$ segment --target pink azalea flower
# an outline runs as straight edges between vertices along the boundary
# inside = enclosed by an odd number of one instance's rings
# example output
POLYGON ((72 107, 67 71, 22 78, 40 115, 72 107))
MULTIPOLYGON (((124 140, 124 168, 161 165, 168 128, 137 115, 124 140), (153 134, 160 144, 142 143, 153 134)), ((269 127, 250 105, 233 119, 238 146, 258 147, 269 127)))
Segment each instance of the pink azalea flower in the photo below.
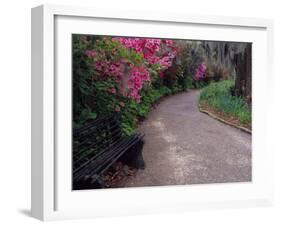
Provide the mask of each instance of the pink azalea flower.
POLYGON ((86 50, 86 52, 85 52, 88 58, 89 56, 89 58, 92 57, 96 57, 97 56, 97 52, 93 50, 86 50))
POLYGON ((205 77, 205 73, 207 68, 205 64, 203 63, 202 62, 196 70, 196 72, 194 78, 196 81, 203 79, 205 77))
POLYGON ((116 92, 116 90, 113 86, 110 90, 110 93, 115 94, 116 92))
MULTIPOLYGON (((136 38, 118 37, 114 37, 111 39, 105 38, 96 42, 104 42, 109 45, 111 41, 118 42, 126 48, 134 51, 144 58, 142 65, 137 64, 133 64, 133 60, 128 58, 122 59, 115 56, 118 55, 118 49, 114 49, 109 53, 112 57, 107 57, 108 53, 102 49, 92 50, 86 51, 87 56, 95 58, 95 69, 101 73, 103 79, 110 77, 115 81, 118 92, 122 95, 133 99, 139 102, 141 99, 140 92, 142 89, 145 82, 150 81, 150 75, 149 68, 153 65, 157 65, 159 75, 162 79, 164 75, 163 71, 172 66, 173 59, 176 57, 177 52, 173 40, 163 40, 155 38, 136 38)), ((117 92, 114 87, 108 90, 113 94, 117 92)), ((121 107, 123 104, 119 103, 121 107)))

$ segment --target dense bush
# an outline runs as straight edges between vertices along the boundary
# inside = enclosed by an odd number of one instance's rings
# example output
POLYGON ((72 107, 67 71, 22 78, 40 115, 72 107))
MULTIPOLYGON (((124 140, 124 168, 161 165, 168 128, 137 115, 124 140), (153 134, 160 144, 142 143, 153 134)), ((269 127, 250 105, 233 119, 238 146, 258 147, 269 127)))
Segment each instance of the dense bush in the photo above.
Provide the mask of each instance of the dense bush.
POLYGON ((123 132, 127 135, 134 133, 138 120, 145 117, 150 110, 153 103, 163 96, 193 88, 197 88, 207 84, 204 81, 206 74, 206 66, 203 62, 202 52, 200 46, 195 43, 186 41, 176 41, 164 39, 130 38, 109 37, 101 36, 73 35, 73 115, 74 127, 79 127, 88 121, 96 118, 102 115, 119 113, 121 115, 123 132))
POLYGON ((223 113, 227 116, 232 117, 239 119, 240 123, 245 124, 251 124, 251 112, 245 100, 241 97, 233 96, 232 91, 234 88, 234 80, 227 80, 216 83, 211 83, 208 87, 204 88, 200 95, 200 104, 209 106, 223 113))
POLYGON ((216 81, 217 82, 221 80, 224 80, 231 79, 231 72, 223 67, 224 66, 214 63, 208 63, 207 66, 206 76, 206 80, 212 81, 216 81))
POLYGON ((168 86, 169 88, 176 86, 180 87, 182 90, 186 90, 194 88, 201 88, 209 83, 205 81, 206 73, 206 65, 202 62, 204 62, 204 54, 203 49, 199 42, 194 41, 178 40, 177 45, 179 52, 176 57, 172 66, 166 70, 165 75, 166 73, 165 79, 171 81, 170 77, 174 78, 172 85, 168 86))

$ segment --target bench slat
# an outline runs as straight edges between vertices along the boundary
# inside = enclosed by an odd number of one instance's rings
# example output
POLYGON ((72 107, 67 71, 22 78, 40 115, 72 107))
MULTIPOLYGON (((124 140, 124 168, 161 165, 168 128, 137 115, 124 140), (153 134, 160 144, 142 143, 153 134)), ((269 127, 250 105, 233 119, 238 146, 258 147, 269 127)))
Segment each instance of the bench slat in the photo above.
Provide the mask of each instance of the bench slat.
MULTIPOLYGON (((73 161, 72 163, 73 171, 73 186, 79 189, 84 189, 90 185, 90 188, 96 182, 100 184, 101 182, 100 176, 105 172, 119 159, 129 150, 132 151, 136 151, 131 148, 141 142, 141 149, 144 142, 142 142, 143 136, 138 134, 133 135, 125 138, 122 134, 121 126, 119 121, 120 117, 118 114, 113 116, 104 116, 90 122, 87 125, 73 131, 73 153, 72 157, 73 161)), ((144 163, 141 155, 141 166, 135 165, 137 167, 142 167, 143 169, 144 163)), ((135 158, 133 155, 133 162, 135 158)), ((137 152, 139 156, 140 152, 137 152)), ((128 158, 126 154, 126 159, 128 158)))
MULTIPOLYGON (((97 154, 93 156, 93 157, 88 160, 87 161, 87 162, 82 165, 77 169, 74 170, 74 173, 78 171, 86 165, 91 161, 93 161, 97 158, 100 158, 98 157, 102 155, 106 152, 108 152, 108 150, 112 147, 110 146, 109 146, 105 148, 97 154)), ((112 146, 117 146, 118 144, 119 142, 120 144, 120 140, 116 140, 118 141, 115 141, 115 143, 112 143, 112 146)), ((79 161, 81 160, 80 158, 79 161)))
MULTIPOLYGON (((106 140, 111 140, 109 141, 116 139, 122 135, 122 130, 121 132, 120 128, 115 128, 115 129, 111 131, 111 133, 112 137, 108 137, 102 138, 104 137, 99 137, 99 139, 90 137, 86 140, 86 138, 81 145, 74 147, 74 150, 76 155, 82 152, 87 149, 94 147, 98 148, 98 147, 103 145, 108 141, 106 140)), ((94 135, 96 134, 91 134, 94 135)), ((110 142, 109 143, 110 145, 110 142)))
POLYGON ((96 159, 94 160, 89 160, 87 168, 84 168, 84 170, 79 171, 79 175, 92 175, 97 173, 101 173, 100 171, 102 170, 103 172, 107 170, 104 167, 104 165, 109 165, 108 168, 118 159, 119 155, 121 155, 131 147, 137 141, 138 137, 136 136, 133 137, 130 137, 130 139, 125 139, 119 143, 115 149, 109 152, 105 152, 96 159))

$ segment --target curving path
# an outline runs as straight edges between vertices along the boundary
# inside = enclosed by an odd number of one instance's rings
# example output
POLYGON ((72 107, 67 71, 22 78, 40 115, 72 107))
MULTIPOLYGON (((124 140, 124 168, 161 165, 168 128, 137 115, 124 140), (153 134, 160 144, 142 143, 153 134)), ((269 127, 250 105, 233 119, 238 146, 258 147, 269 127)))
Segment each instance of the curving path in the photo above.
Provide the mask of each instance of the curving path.
POLYGON ((145 143, 143 153, 146 164, 146 169, 138 171, 135 176, 129 178, 122 186, 142 186, 165 185, 193 184, 208 183, 235 182, 240 182, 251 181, 251 135, 224 124, 198 111, 197 105, 200 91, 195 90, 178 94, 165 98, 149 115, 139 128, 141 132, 145 133, 145 143))

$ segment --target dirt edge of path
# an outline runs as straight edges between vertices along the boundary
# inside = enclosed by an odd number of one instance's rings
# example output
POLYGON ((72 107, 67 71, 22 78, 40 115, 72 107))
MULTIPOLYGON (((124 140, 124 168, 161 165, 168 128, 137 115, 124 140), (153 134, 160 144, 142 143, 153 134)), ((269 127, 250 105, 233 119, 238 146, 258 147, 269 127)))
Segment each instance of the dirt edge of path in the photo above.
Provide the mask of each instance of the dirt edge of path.
POLYGON ((230 126, 234 127, 243 131, 247 133, 252 134, 252 131, 249 129, 245 127, 235 124, 231 122, 227 121, 211 112, 205 109, 199 104, 198 103, 198 108, 200 112, 204 113, 217 120, 230 126))

